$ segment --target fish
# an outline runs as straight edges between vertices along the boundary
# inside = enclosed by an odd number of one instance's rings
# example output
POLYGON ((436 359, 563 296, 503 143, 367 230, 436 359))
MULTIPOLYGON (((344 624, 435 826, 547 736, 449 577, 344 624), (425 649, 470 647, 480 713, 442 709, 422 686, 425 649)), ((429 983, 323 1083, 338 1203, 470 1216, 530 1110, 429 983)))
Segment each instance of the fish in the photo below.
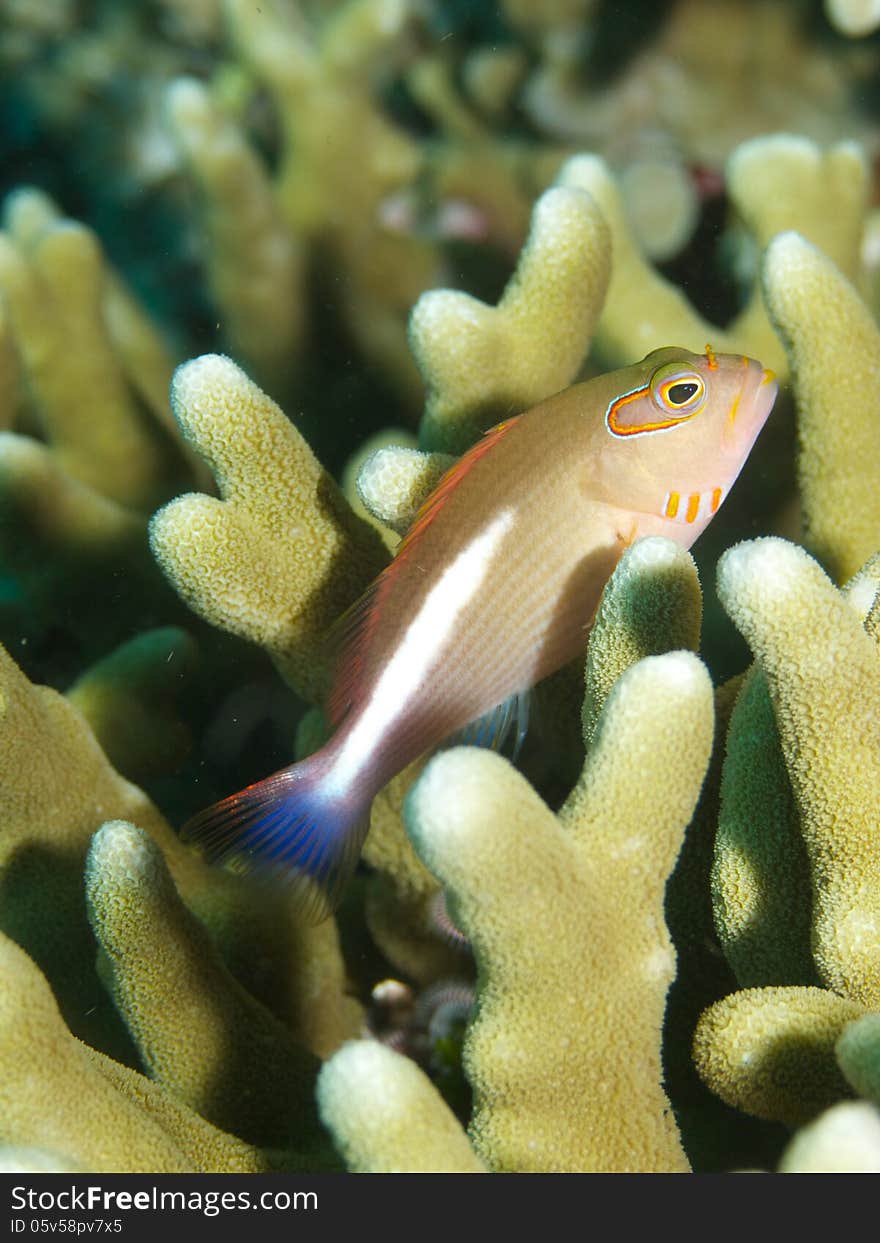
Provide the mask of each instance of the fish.
POLYGON ((688 548, 699 537, 727 496, 774 404, 777 388, 773 373, 749 357, 717 353, 709 345, 701 356, 673 346, 655 350, 637 364, 580 382, 492 428, 444 475, 419 512, 391 562, 339 623, 336 668, 327 710, 333 734, 318 751, 200 812, 183 827, 183 839, 197 843, 208 860, 286 881, 307 917, 317 922, 334 910, 361 852, 374 796, 412 760, 456 736, 497 746, 513 725, 524 731, 527 690, 582 652, 605 584, 625 550, 639 538, 661 534, 688 548))

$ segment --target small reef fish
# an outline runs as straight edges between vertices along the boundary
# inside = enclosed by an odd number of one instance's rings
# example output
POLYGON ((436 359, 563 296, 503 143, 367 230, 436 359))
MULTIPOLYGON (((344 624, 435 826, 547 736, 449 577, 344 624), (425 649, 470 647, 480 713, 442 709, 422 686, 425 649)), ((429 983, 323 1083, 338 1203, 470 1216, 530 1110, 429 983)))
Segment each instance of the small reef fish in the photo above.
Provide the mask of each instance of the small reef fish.
POLYGON ((689 548, 718 511, 772 408, 777 389, 773 374, 748 357, 716 354, 707 346, 705 356, 674 348, 658 349, 631 367, 579 383, 493 428, 450 469, 423 506, 392 561, 343 620, 336 677, 328 707, 334 735, 319 751, 203 811, 184 827, 184 837, 201 843, 208 857, 245 870, 279 874, 292 883, 311 918, 322 918, 333 909, 360 853, 374 795, 410 761, 470 725, 470 737, 495 745, 516 719, 517 696, 582 652, 603 588, 625 549, 640 537, 660 534, 689 548))

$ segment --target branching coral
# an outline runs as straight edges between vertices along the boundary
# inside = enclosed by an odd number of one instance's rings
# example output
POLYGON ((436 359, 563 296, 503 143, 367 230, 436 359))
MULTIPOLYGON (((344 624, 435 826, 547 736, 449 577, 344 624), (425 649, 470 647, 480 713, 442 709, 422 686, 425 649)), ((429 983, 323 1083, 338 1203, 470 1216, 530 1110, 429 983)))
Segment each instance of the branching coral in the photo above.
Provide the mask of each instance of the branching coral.
POLYGON ((765 269, 765 291, 770 313, 790 352, 797 405, 800 447, 799 475, 806 543, 839 583, 852 576, 880 544, 880 469, 876 449, 876 412, 880 388, 880 333, 858 295, 830 260, 793 233, 783 233, 768 248, 765 269))
POLYGON ((174 626, 144 633, 126 643, 83 673, 67 691, 67 697, 85 717, 107 757, 117 770, 134 781, 181 765, 191 745, 190 732, 180 718, 179 706, 197 659, 195 644, 185 632, 174 626))
POLYGON ((586 668, 586 695, 583 707, 583 731, 589 747, 603 707, 616 681, 629 666, 646 656, 679 649, 697 650, 699 646, 702 600, 696 569, 690 554, 679 545, 657 536, 639 541, 625 553, 603 593, 590 636, 586 668))
POLYGON ((326 677, 326 630, 382 567, 386 554, 377 533, 356 517, 299 434, 274 403, 227 358, 208 355, 178 369, 172 389, 172 404, 183 433, 213 467, 224 500, 196 494, 179 498, 158 512, 151 524, 151 546, 164 571, 194 609, 212 623, 266 647, 289 682, 306 697, 319 697, 326 677))
POLYGON ((4 826, 0 863, 1 929, 26 949, 49 979, 65 1017, 76 1034, 117 1057, 133 1057, 94 972, 94 941, 87 923, 82 884, 84 861, 91 836, 106 818, 124 819, 143 828, 163 851, 187 904, 207 925, 233 975, 275 1012, 306 1047, 323 1056, 360 1029, 360 1007, 345 994, 345 977, 333 921, 311 929, 294 918, 284 895, 270 894, 197 862, 179 843, 150 799, 112 769, 82 717, 64 698, 48 688, 32 686, 5 653, 0 650, 0 692, 2 707, 2 815, 4 826), (45 919, 46 906, 53 910, 53 919, 45 919))
POLYGON ((423 160, 418 145, 377 106, 372 83, 404 38, 411 7, 405 0, 361 0, 340 6, 317 27, 311 28, 300 13, 273 2, 258 6, 238 0, 228 0, 225 9, 232 44, 272 97, 283 137, 276 191, 280 211, 296 235, 323 249, 346 279, 341 301, 348 323, 365 350, 405 390, 413 392, 416 378, 405 344, 405 316, 418 294, 429 284, 435 261, 430 245, 382 228, 382 201, 416 178, 423 160))
MULTIPOLYGON (((32 400, 31 414, 50 443, 54 460, 65 475, 109 500, 144 512, 182 481, 169 476, 168 461, 173 448, 144 417, 127 382, 125 360, 108 330, 115 304, 104 297, 109 282, 117 301, 121 295, 118 278, 108 277, 99 245, 92 231, 72 221, 58 218, 51 204, 36 193, 21 193, 7 205, 6 233, 0 240, 0 280, 11 333, 32 400)), ((167 384, 172 365, 154 343, 154 359, 162 372, 148 381, 151 393, 167 384)), ((143 338, 151 333, 143 316, 139 330, 143 338)))
MULTIPOLYGON (((83 212, 98 200, 109 253, 126 262, 113 214, 179 275, 202 263, 208 288, 182 278, 172 296, 180 339, 210 350, 215 323, 244 364, 326 438, 336 465, 356 451, 339 491, 295 427, 232 361, 211 353, 178 370, 167 411, 172 354, 86 230, 33 190, 10 198, 0 245, 0 602, 8 636, 67 696, 31 684, 0 655, 0 874, 4 975, 0 1045, 13 1070, 2 1090, 1 1161, 17 1168, 267 1170, 325 1164, 311 1093, 318 1060, 364 1030, 333 922, 304 929, 281 893, 205 866, 181 848, 156 805, 109 766, 144 780, 176 822, 216 779, 200 763, 249 691, 239 686, 215 722, 178 714, 171 694, 198 644, 204 671, 186 685, 241 682, 235 642, 192 619, 194 640, 175 627, 183 610, 148 558, 147 523, 166 579, 207 624, 267 651, 292 688, 314 702, 327 691, 326 632, 376 573, 439 476, 488 424, 532 405, 586 372, 671 344, 745 351, 785 374, 790 357, 800 421, 803 506, 808 545, 842 583, 878 548, 874 418, 876 330, 845 278, 857 279, 875 136, 828 67, 870 72, 873 46, 820 48, 779 4, 760 6, 760 49, 742 35, 757 5, 680 0, 605 70, 606 7, 585 0, 509 1, 498 14, 391 0, 296 4, 203 0, 190 6, 93 6, 81 32, 68 5, 28 6, 0 61, 16 65, 59 42, 23 93, 73 149, 109 82, 143 71, 118 97, 136 119, 109 142, 125 171, 81 195, 62 170, 52 181, 83 212), (723 331, 646 263, 670 257, 677 278, 701 265, 700 306, 725 301, 765 247, 764 308, 757 285, 723 331), (427 386, 420 454, 404 438, 355 444, 384 423, 411 421, 427 386), (547 135, 595 137, 546 190, 566 155, 547 135), (715 256, 702 249, 728 201, 734 213, 715 256), (789 134, 736 141, 792 121, 830 150, 789 134), (168 777, 193 735, 202 751, 190 772, 168 777), (176 241, 139 225, 155 212, 176 228, 176 241), (378 533, 352 513, 354 478, 378 533), (868 137, 867 158, 839 140, 845 128, 868 137), (57 625, 69 649, 47 656, 57 625)), ((690 652, 699 642, 701 600, 693 561, 661 540, 630 549, 607 586, 583 668, 564 670, 538 689, 520 777, 499 757, 460 749, 417 761, 376 797, 362 875, 340 911, 341 938, 364 998, 392 970, 417 1013, 438 977, 476 973, 476 1013, 464 1049, 476 1105, 468 1134, 417 1067, 374 1042, 348 1044, 320 1075, 319 1108, 354 1170, 684 1169, 719 1164, 681 1070, 700 1003, 695 1060, 720 1095, 754 1114, 799 1124, 850 1091, 877 1100, 876 698, 880 560, 839 593, 804 554, 779 542, 741 548, 722 563, 721 596, 757 654, 732 714, 722 782, 720 745, 692 819, 712 740, 713 697, 705 670, 690 652), (434 926, 439 887, 474 954, 443 942, 434 926), (667 1013, 674 945, 682 965, 667 1013)), ((847 1104, 798 1135, 781 1168, 827 1168, 829 1142, 870 1163, 876 1116, 847 1104)), ((715 719, 724 727, 738 685, 714 694, 715 719)), ((829 5, 840 22, 858 6, 829 5)))
MULTIPOLYGON (((871 124, 854 102, 848 83, 860 70, 856 52, 817 38, 802 6, 778 0, 677 0, 661 9, 651 5, 626 20, 628 11, 604 7, 604 23, 591 22, 572 31, 564 18, 545 18, 550 34, 543 41, 541 61, 522 92, 522 106, 541 131, 612 158, 618 168, 661 143, 690 163, 718 169, 736 145, 772 130, 795 130, 815 141, 833 142, 845 137, 874 138, 871 124), (609 81, 603 51, 610 57, 622 41, 629 55, 609 81)), ((867 0, 839 0, 836 7, 851 9, 867 0)))
POLYGON ((205 265, 211 294, 222 319, 223 336, 232 351, 250 362, 266 383, 283 376, 300 351, 304 327, 303 257, 298 240, 283 219, 266 172, 239 129, 218 109, 206 87, 192 79, 178 79, 169 90, 168 109, 173 131, 199 189, 205 224, 205 265))
POLYGON ((203 926, 181 902, 160 851, 145 833, 122 821, 106 823, 93 839, 86 867, 86 892, 90 921, 107 960, 103 972, 115 1003, 135 1041, 149 1075, 175 1097, 218 1126, 254 1142, 279 1146, 308 1140, 312 1110, 311 1086, 318 1060, 297 1044, 287 1028, 233 980, 203 926))
POLYGON ((424 1073, 410 1060, 372 1040, 347 1044, 321 1072, 318 1097, 322 1118, 332 1133, 348 1168, 354 1172, 476 1173, 484 1170, 456 1119, 424 1073))
POLYGON ((800 834, 798 812, 780 743, 776 722, 765 678, 754 670, 740 690, 731 716, 721 787, 712 881, 715 926, 726 957, 743 988, 771 982, 788 985, 817 983, 810 947, 811 905, 803 899, 810 886, 808 857, 800 834))
POLYGON ((4 985, 0 993, 0 1042, 6 1062, 15 1070, 0 1077, 0 1139, 18 1149, 37 1148, 63 1169, 87 1172, 257 1172, 272 1169, 272 1162, 258 1150, 216 1129, 151 1081, 77 1041, 65 1027, 45 979, 24 952, 6 937, 0 937, 0 956, 4 985))
MULTIPOLYGON (((595 156, 576 156, 565 165, 559 176, 560 185, 580 187, 595 197, 612 231, 614 262, 607 298, 596 331, 595 347, 603 358, 617 366, 671 341, 698 352, 709 337, 716 348, 748 353, 782 374, 787 368, 786 357, 769 325, 757 290, 736 320, 723 330, 710 324, 693 309, 681 291, 652 269, 643 257, 627 226, 618 189, 605 163, 595 156)), ((824 153, 807 140, 785 134, 753 140, 737 149, 730 158, 727 171, 731 197, 758 244, 764 246, 782 228, 796 228, 817 245, 835 254, 854 276, 860 235, 866 210, 867 177, 863 157, 851 143, 842 144, 824 153)))
POLYGON ((0 234, 0 289, 3 301, 0 392, 6 403, 0 421, 7 430, 0 434, 0 540, 5 566, 17 581, 24 634, 38 642, 63 622, 88 656, 104 652, 108 643, 128 634, 133 620, 163 609, 169 621, 179 611, 152 564, 146 541, 146 516, 156 501, 174 494, 192 472, 168 415, 166 394, 172 363, 161 337, 105 260, 92 230, 64 218, 48 197, 29 189, 9 197, 5 210, 5 231, 0 234), (91 581, 124 576, 127 589, 119 608, 96 619, 90 607, 91 581))
POLYGON ((531 231, 515 274, 497 307, 488 307, 466 295, 450 291, 436 291, 423 295, 413 310, 409 328, 412 347, 428 387, 428 400, 420 434, 423 447, 449 452, 462 451, 483 430, 566 386, 576 376, 586 353, 603 300, 610 269, 610 240, 600 212, 587 196, 563 187, 548 191, 536 204, 531 231))
POLYGON ((700 1072, 723 1098, 763 1117, 799 1122, 840 1096, 845 1085, 833 1059, 833 1045, 849 1021, 880 1005, 880 962, 877 955, 880 888, 875 816, 880 802, 879 667, 876 641, 866 632, 856 608, 829 581, 807 553, 780 540, 768 539, 737 547, 725 555, 718 571, 722 602, 755 649, 773 706, 773 719, 762 704, 763 685, 754 674, 733 717, 728 745, 731 785, 755 744, 753 729, 764 729, 759 745, 771 748, 778 742, 785 768, 773 757, 723 804, 715 882, 722 900, 720 930, 733 949, 731 959, 745 981, 772 986, 734 994, 706 1011, 696 1032, 695 1055, 700 1072), (812 887, 812 919, 789 916, 802 901, 803 849, 812 887), (822 989, 809 987, 810 957, 822 989), (757 816, 768 836, 755 834, 749 819, 757 816), (770 949, 756 948, 756 931, 771 941, 770 949), (795 808, 803 847, 791 833, 795 808), (780 858, 792 858, 797 866, 779 869, 780 858), (864 710, 853 716, 855 702, 864 710))
MULTIPOLYGON (((408 822, 418 849, 451 892, 453 917, 472 942, 478 965, 478 1008, 466 1042, 465 1063, 476 1094, 470 1136, 488 1166, 501 1170, 629 1169, 682 1170, 688 1167, 661 1087, 660 1034, 666 992, 675 962, 662 917, 663 888, 700 787, 712 745, 712 695, 707 675, 695 657, 681 653, 643 660, 624 673, 608 700, 584 774, 557 820, 505 761, 488 753, 457 748, 434 759, 408 799, 408 822), (632 763, 640 765, 640 782, 632 782, 632 763)), ((322 1071, 321 1103, 324 1118, 362 1167, 383 1168, 400 1157, 384 1148, 380 1128, 357 1126, 370 1085, 357 1074, 363 1064, 345 1050, 322 1071), (342 1082, 348 1090, 349 1110, 340 1108, 342 1082)), ((414 1144, 411 1160, 421 1162, 420 1145, 414 1144)), ((393 1076, 396 1064, 386 1058, 382 1064, 393 1076)))

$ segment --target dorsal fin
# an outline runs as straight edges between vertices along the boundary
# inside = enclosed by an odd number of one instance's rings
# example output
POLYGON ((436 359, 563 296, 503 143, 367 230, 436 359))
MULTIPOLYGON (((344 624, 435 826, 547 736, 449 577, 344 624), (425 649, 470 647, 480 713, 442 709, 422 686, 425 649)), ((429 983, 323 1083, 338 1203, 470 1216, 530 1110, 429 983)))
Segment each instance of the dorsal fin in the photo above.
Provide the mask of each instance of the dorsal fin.
POLYGON ((393 562, 383 573, 393 572, 402 554, 406 553, 418 539, 430 523, 434 521, 454 491, 479 460, 485 456, 518 421, 521 416, 514 416, 488 429, 476 443, 445 472, 432 492, 419 509, 412 524, 398 548, 393 562))
POLYGON ((338 726, 355 700, 363 663, 362 654, 371 624, 378 616, 383 591, 401 570, 427 528, 439 515, 454 491, 479 460, 486 455, 515 424, 521 416, 515 416, 490 428, 443 476, 420 508, 410 528, 398 547, 393 560, 334 625, 329 641, 334 651, 335 677, 327 708, 328 717, 334 728, 338 726))

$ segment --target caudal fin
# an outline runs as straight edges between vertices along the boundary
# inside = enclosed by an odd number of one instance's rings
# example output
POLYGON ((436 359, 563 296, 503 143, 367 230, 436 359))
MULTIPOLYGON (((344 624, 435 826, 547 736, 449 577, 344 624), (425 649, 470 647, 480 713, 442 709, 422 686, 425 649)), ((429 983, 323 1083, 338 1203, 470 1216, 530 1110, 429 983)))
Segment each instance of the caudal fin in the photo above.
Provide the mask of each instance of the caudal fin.
POLYGON ((333 912, 353 871, 369 825, 369 806, 330 795, 325 787, 328 766, 319 753, 250 786, 199 813, 182 827, 181 838, 199 845, 211 862, 222 862, 239 872, 251 872, 280 881, 289 889, 294 900, 309 920, 317 923, 333 912))

